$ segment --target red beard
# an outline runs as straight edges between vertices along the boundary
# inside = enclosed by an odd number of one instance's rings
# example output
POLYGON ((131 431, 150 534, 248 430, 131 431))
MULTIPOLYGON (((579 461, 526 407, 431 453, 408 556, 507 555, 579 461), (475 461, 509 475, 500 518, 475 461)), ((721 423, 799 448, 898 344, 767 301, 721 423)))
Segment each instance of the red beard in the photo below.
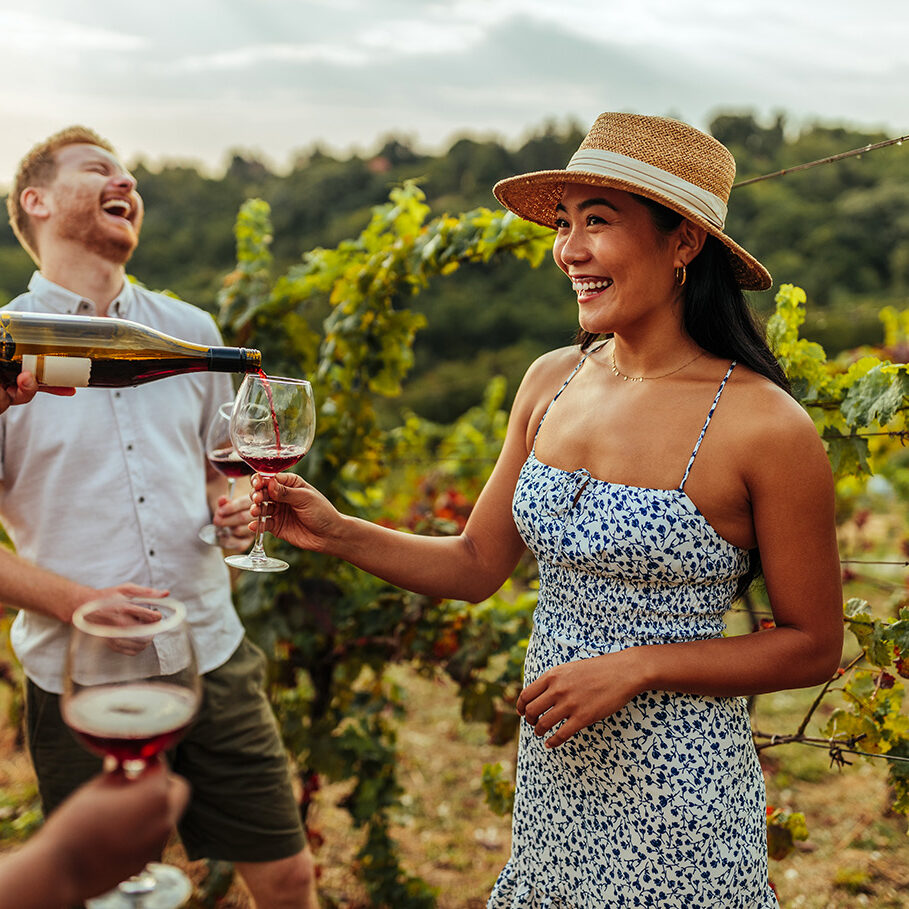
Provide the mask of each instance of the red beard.
POLYGON ((89 252, 113 264, 122 265, 129 260, 137 245, 142 218, 141 206, 130 229, 111 219, 100 210, 97 198, 80 198, 78 194, 73 194, 64 200, 58 215, 57 233, 62 239, 77 241, 89 252))

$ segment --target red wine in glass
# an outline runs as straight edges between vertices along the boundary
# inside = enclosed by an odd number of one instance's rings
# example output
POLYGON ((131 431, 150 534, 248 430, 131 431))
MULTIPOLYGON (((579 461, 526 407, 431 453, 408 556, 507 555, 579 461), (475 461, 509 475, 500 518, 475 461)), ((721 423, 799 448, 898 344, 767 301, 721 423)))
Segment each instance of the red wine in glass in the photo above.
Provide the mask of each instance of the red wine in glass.
MULTIPOLYGON (((185 606, 171 597, 146 599, 118 594, 82 604, 74 613, 65 664, 60 708, 63 719, 86 748, 116 764, 128 780, 138 777, 164 750, 176 744, 194 720, 201 701, 201 686, 185 606)), ((193 888, 190 879, 179 869, 157 862, 120 884, 116 889, 86 902, 87 909, 121 909, 125 905, 175 909, 184 905, 193 888)))
MULTIPOLYGON (((311 384, 307 380, 268 376, 261 372, 257 374, 250 373, 244 379, 233 404, 230 423, 231 441, 235 450, 261 476, 268 478, 293 466, 307 453, 314 439, 316 414, 311 384)), ((253 547, 248 554, 227 556, 225 561, 233 567, 255 571, 283 571, 289 567, 286 561, 267 556, 263 544, 266 521, 266 501, 264 497, 259 507, 259 518, 253 547)))
POLYGON ((287 470, 303 458, 307 449, 300 446, 286 446, 282 448, 275 446, 274 450, 264 449, 259 453, 244 452, 244 457, 246 461, 255 472, 266 477, 270 477, 287 470))
POLYGON ((207 459, 211 467, 227 478, 234 479, 252 475, 256 470, 245 461, 231 448, 208 452, 207 459))
MULTIPOLYGON (((236 479, 251 475, 252 470, 234 450, 230 438, 229 427, 233 401, 222 403, 210 424, 205 439, 206 459, 211 468, 228 479, 227 498, 233 499, 236 479)), ((201 528, 198 534, 199 538, 208 545, 215 546, 228 543, 232 535, 229 529, 210 522, 201 528)))
POLYGON ((86 747, 97 754, 113 756, 122 766, 137 762, 145 764, 180 740, 195 717, 198 701, 194 692, 184 687, 162 682, 144 681, 131 683, 106 685, 82 689, 66 701, 63 712, 64 720, 86 747))

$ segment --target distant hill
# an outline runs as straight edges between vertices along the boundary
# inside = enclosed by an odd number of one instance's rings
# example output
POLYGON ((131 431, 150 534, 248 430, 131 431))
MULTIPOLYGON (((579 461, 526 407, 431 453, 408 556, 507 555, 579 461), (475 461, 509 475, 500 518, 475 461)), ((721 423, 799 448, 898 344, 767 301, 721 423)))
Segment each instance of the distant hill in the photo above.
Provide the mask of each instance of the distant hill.
MULTIPOLYGON (((147 207, 143 237, 129 270, 148 286, 168 290, 213 311, 218 288, 234 262, 233 222, 241 202, 248 197, 259 196, 271 204, 277 274, 314 246, 332 246, 362 230, 372 206, 385 202, 391 186, 418 177, 434 212, 456 213, 480 206, 497 207, 490 188, 500 178, 522 172, 563 166, 578 146, 585 129, 545 127, 518 148, 463 137, 444 154, 427 157, 400 140, 389 140, 371 156, 338 159, 318 149, 301 154, 286 174, 275 174, 259 161, 236 154, 221 179, 209 178, 186 166, 166 166, 153 172, 140 162, 134 168, 147 207)), ((811 310, 809 332, 833 351, 879 338, 875 312, 884 303, 909 306, 909 170, 905 148, 895 147, 734 190, 727 231, 768 266, 776 283, 793 282, 807 289, 811 310)), ((548 347, 569 343, 576 327, 575 303, 564 277, 551 265, 532 272, 517 261, 463 269, 414 298, 412 305, 426 312, 430 322, 417 339, 415 372, 404 402, 432 418, 449 419, 476 401, 488 375, 499 370, 515 383, 530 360, 548 347)), ((736 155, 739 179, 761 175, 889 138, 839 125, 812 124, 790 133, 782 116, 768 126, 748 114, 730 113, 715 117, 709 130, 736 155)), ((0 304, 23 290, 33 267, 8 228, 5 206, 0 217, 0 304)), ((756 296, 757 308, 769 310, 773 293, 756 296)))

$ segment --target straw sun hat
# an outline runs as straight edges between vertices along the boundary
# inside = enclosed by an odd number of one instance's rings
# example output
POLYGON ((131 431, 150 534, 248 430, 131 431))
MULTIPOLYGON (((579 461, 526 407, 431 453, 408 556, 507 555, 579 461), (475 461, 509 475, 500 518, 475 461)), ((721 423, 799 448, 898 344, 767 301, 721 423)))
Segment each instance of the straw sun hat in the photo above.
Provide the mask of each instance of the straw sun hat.
POLYGON ((537 171, 498 181, 493 190, 496 198, 507 208, 524 219, 555 228, 556 210, 566 183, 575 183, 614 188, 644 196, 677 212, 701 227, 724 244, 739 284, 743 289, 762 290, 771 287, 772 277, 759 262, 723 232, 729 194, 736 173, 733 156, 719 141, 684 123, 672 119, 623 113, 602 113, 564 170, 537 171))

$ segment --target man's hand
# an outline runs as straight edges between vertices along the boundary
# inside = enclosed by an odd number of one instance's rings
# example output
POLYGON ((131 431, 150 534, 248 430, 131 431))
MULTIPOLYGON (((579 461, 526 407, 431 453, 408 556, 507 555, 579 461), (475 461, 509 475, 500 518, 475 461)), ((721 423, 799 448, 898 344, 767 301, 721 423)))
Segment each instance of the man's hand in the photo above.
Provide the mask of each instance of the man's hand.
POLYGON ((218 499, 217 509, 213 517, 213 524, 217 527, 218 543, 223 549, 235 551, 247 551, 254 541, 254 532, 249 529, 249 525, 252 519, 250 514, 251 500, 249 495, 245 494, 232 499, 222 496, 218 499))
POLYGON ((0 386, 0 414, 11 406, 29 403, 38 391, 65 396, 75 395, 75 389, 71 388, 48 386, 40 386, 32 374, 27 372, 23 372, 18 375, 14 385, 0 386))
MULTIPOLYGON (((128 582, 103 589, 79 588, 78 596, 72 604, 68 616, 58 612, 57 618, 68 623, 72 623, 72 616, 76 609, 88 602, 120 598, 124 599, 124 606, 130 598, 151 599, 159 599, 169 596, 169 590, 148 587, 128 582)), ((157 621, 161 616, 137 604, 132 604, 130 608, 133 618, 150 622, 157 621)))

